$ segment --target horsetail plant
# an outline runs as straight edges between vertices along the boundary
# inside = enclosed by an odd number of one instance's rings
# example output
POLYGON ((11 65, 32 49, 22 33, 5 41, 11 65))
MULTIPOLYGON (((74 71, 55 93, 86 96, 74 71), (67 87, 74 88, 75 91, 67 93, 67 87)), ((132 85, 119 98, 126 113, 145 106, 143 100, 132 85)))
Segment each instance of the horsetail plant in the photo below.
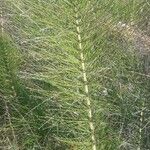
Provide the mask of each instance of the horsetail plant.
POLYGON ((89 95, 89 91, 87 77, 86 73, 85 62, 84 62, 85 60, 82 47, 82 43, 80 31, 79 22, 78 11, 77 13, 78 9, 76 8, 75 7, 76 19, 76 26, 79 45, 80 55, 81 63, 83 74, 83 78, 85 91, 87 104, 88 110, 89 124, 91 132, 92 145, 92 149, 95 150, 96 150, 96 144, 95 133, 94 129, 93 116, 91 106, 91 101, 89 95))
POLYGON ((100 150, 149 149, 149 116, 149 93, 149 78, 148 63, 144 64, 141 56, 138 51, 144 48, 149 48, 149 35, 144 34, 145 27, 141 27, 141 20, 149 21, 145 18, 141 17, 143 10, 148 4, 146 0, 135 0, 123 1, 117 0, 113 1, 107 0, 100 0, 102 1, 92 0, 88 1, 84 0, 12 0, 4 0, 4 6, 5 10, 4 13, 8 20, 4 28, 6 33, 9 33, 15 44, 19 47, 23 62, 17 73, 17 81, 19 81, 19 88, 14 87, 17 96, 14 99, 18 99, 12 103, 15 107, 11 108, 11 117, 13 126, 17 131, 17 135, 16 139, 19 149, 54 150, 100 150), (143 72, 144 66, 147 66, 146 74, 143 72))

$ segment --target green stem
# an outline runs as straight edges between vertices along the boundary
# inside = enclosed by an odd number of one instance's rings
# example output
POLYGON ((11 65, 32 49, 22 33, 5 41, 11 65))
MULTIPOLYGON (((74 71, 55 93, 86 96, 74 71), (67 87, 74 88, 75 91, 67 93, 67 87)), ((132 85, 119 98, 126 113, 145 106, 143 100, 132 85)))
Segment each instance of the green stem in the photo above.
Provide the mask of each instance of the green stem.
POLYGON ((76 15, 76 28, 78 35, 78 42, 79 42, 78 44, 80 52, 81 65, 82 69, 83 78, 84 84, 84 89, 86 96, 86 102, 88 107, 88 111, 89 125, 91 132, 92 148, 92 150, 96 150, 97 149, 96 146, 95 131, 94 127, 93 118, 91 106, 91 101, 89 95, 89 88, 87 83, 88 83, 86 70, 85 65, 85 59, 84 57, 82 44, 81 37, 81 30, 79 26, 79 21, 78 16, 77 9, 75 9, 76 15))

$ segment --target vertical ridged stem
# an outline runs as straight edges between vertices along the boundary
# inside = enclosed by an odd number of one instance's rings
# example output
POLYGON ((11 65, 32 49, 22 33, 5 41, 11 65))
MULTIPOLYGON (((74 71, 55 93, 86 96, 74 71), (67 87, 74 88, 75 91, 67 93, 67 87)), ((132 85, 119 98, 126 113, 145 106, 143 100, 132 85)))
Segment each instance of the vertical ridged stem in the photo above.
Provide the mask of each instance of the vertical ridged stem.
POLYGON ((138 150, 141 150, 141 145, 142 137, 142 133, 143 121, 144 117, 143 119, 144 115, 144 110, 145 104, 146 103, 142 102, 142 106, 140 114, 140 122, 139 135, 139 145, 138 150))
POLYGON ((3 17, 3 13, 1 9, 0 21, 1 29, 1 33, 2 35, 4 30, 3 25, 4 24, 3 17))
POLYGON ((86 103, 88 107, 88 113, 89 123, 89 127, 91 131, 91 136, 92 146, 92 150, 96 150, 96 143, 94 127, 92 112, 91 105, 91 101, 89 96, 89 92, 87 77, 85 65, 85 60, 83 52, 82 42, 81 37, 81 30, 79 24, 79 18, 78 14, 77 9, 75 9, 76 15, 76 28, 78 36, 78 44, 80 52, 81 65, 82 69, 83 78, 84 84, 84 89, 86 96, 86 103))

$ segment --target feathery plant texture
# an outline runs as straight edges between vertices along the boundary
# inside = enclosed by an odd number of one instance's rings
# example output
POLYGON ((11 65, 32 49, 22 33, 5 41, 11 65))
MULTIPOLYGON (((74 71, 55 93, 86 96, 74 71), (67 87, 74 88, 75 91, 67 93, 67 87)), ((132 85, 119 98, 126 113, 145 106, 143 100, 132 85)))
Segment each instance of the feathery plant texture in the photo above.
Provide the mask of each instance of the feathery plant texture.
POLYGON ((143 58, 148 58, 149 52, 149 34, 147 34, 149 21, 148 20, 149 2, 145 0, 127 0, 129 1, 119 0, 112 1, 106 0, 99 1, 95 0, 88 1, 82 0, 52 0, 5 0, 3 3, 3 15, 1 19, 5 20, 4 31, 10 34, 11 38, 17 46, 16 49, 20 49, 21 56, 11 48, 12 42, 4 36, 5 41, 1 39, 2 50, 0 55, 2 72, 0 80, 3 86, 6 81, 5 77, 9 75, 10 87, 2 87, 2 95, 1 113, 8 119, 8 123, 2 126, 0 132, 6 137, 1 139, 1 146, 15 146, 15 149, 21 149, 25 150, 30 149, 63 150, 100 150, 129 149, 148 150, 150 145, 149 140, 150 134, 149 111, 150 105, 149 98, 150 84, 148 68, 149 66, 149 60, 144 61, 143 58), (15 57, 20 57, 20 61, 21 65, 17 64, 15 57), (8 103, 9 112, 5 108, 5 98, 8 103), (6 57, 5 49, 12 54, 6 57), (16 95, 7 93, 8 89, 12 94, 15 90, 16 95), (3 96, 5 91, 7 98, 3 96), (12 70, 11 74, 7 67, 12 70), (142 49, 145 53, 140 53, 142 49), (144 43, 144 47, 140 46, 144 43), (12 95, 13 99, 9 98, 12 95))
MULTIPOLYGON (((0 46, 1 44, 0 53, 1 57, 0 58, 0 80, 0 88, 1 96, 0 94, 1 106, 1 120, 2 124, 1 124, 3 128, 1 128, 1 138, 5 138, 3 139, 7 142, 6 147, 10 141, 11 145, 16 144, 16 137, 14 128, 12 123, 12 119, 10 107, 11 103, 16 100, 16 93, 14 84, 16 81, 16 66, 17 60, 13 61, 10 59, 14 58, 12 59, 16 58, 13 56, 16 54, 14 50, 10 45, 10 41, 4 36, 5 37, 0 37, 0 46), (8 133, 8 137, 4 135, 8 133), (11 141, 9 139, 10 137, 12 140, 12 144, 11 141)), ((3 142, 2 139, 1 140, 1 142, 3 142)))

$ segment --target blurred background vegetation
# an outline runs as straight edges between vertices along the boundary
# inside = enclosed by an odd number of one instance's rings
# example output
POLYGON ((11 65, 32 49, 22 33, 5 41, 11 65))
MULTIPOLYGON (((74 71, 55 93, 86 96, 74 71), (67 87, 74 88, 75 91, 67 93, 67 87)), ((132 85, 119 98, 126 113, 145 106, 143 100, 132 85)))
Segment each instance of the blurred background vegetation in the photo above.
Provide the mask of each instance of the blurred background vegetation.
POLYGON ((0 149, 5 150, 109 150, 150 150, 150 14, 150 2, 146 0, 72 0, 1 0, 0 3, 0 62, 0 149))

